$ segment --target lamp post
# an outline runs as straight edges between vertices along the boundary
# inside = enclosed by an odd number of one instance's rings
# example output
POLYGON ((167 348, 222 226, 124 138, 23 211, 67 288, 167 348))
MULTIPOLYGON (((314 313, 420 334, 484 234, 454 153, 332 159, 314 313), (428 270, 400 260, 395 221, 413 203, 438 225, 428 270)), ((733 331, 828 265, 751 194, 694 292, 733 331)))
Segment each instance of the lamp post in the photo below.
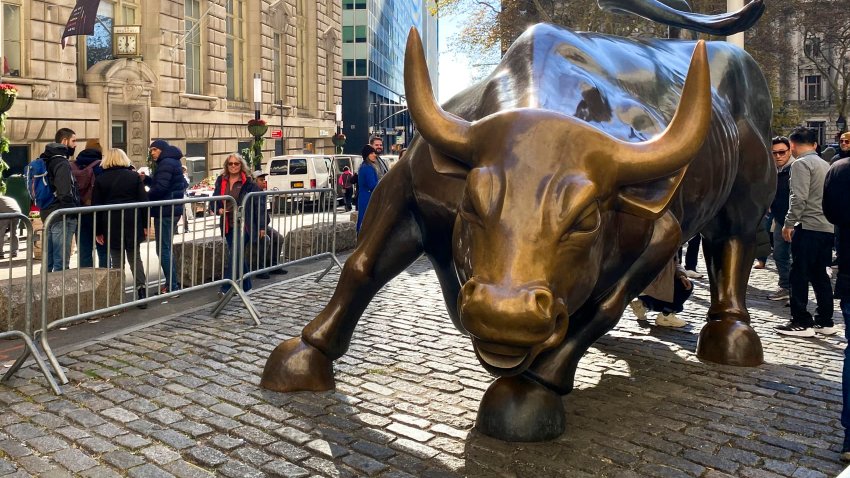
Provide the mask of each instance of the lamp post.
POLYGON ((840 113, 836 121, 836 125, 839 134, 845 132, 847 124, 846 118, 842 115, 840 113))
POLYGON ((333 139, 333 142, 336 147, 336 154, 341 154, 342 152, 345 139, 342 135, 342 105, 340 100, 337 100, 335 106, 336 133, 333 139))
POLYGON ((254 73, 253 78, 253 97, 255 112, 255 120, 260 120, 260 110, 262 99, 262 82, 261 77, 259 73, 254 73))
POLYGON ((262 150, 264 143, 263 137, 267 131, 268 127, 265 122, 260 119, 260 110, 262 99, 262 81, 259 73, 255 73, 253 81, 254 90, 253 95, 255 110, 255 115, 254 119, 248 122, 248 131, 254 137, 254 141, 248 151, 249 160, 252 165, 254 170, 260 170, 262 162, 262 150))

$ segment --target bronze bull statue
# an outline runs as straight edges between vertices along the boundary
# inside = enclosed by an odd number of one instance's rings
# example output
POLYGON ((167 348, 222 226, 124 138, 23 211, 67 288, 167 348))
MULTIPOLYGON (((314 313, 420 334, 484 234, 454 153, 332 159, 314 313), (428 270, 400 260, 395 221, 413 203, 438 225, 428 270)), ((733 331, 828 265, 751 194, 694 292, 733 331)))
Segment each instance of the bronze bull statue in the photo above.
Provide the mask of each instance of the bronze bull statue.
POLYGON ((685 240, 701 232, 711 289, 711 305, 695 351, 700 359, 723 364, 755 366, 763 362, 761 341, 751 326, 745 300, 758 225, 775 192, 775 171, 769 155, 770 97, 765 79, 753 59, 741 49, 724 42, 669 40, 633 40, 542 25, 531 27, 513 44, 492 76, 441 106, 434 100, 419 35, 411 30, 405 60, 405 84, 410 112, 419 130, 407 154, 382 180, 372 196, 355 252, 346 262, 330 304, 295 337, 279 344, 267 361, 260 386, 275 391, 326 390, 334 388, 332 363, 347 351, 358 319, 379 289, 424 253, 433 263, 453 325, 471 337, 480 364, 497 377, 481 401, 476 425, 483 433, 509 441, 536 441, 554 438, 565 430, 565 416, 561 396, 572 390, 577 364, 588 348, 618 322, 627 304, 653 280, 685 240))

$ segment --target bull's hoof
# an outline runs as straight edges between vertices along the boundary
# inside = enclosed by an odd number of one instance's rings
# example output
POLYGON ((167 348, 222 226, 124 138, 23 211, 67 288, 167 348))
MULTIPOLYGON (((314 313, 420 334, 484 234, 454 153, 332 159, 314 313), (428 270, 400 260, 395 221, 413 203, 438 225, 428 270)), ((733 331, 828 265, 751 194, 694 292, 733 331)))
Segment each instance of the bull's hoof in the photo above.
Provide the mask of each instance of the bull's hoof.
POLYGON ((759 337, 751 326, 743 322, 732 319, 724 319, 720 320, 711 320, 704 326, 699 335, 696 352, 697 357, 701 360, 726 365, 752 367, 760 365, 764 362, 762 345, 759 337))
POLYGON ((334 385, 332 361, 316 348, 302 341, 301 337, 295 337, 280 343, 270 355, 265 365, 260 384, 261 387, 269 390, 281 392, 302 391, 324 391, 333 389, 334 385))
POLYGON ((480 405, 475 426, 484 434, 502 440, 512 442, 538 442, 557 438, 565 431, 566 419, 561 396, 542 385, 521 375, 510 377, 502 377, 493 382, 485 393, 480 405))

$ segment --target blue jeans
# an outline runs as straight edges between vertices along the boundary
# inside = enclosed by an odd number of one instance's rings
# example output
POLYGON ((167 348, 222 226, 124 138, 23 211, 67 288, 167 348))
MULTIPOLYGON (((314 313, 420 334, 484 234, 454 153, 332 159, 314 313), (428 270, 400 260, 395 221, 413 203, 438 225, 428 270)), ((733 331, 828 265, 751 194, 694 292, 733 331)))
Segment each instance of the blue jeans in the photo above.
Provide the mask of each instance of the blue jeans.
POLYGON ((52 272, 61 271, 69 268, 72 240, 77 228, 77 217, 63 216, 51 224, 46 232, 46 246, 45 251, 47 258, 47 272, 52 272))
MULTIPOLYGON (((225 234, 225 239, 229 256, 225 259, 224 274, 224 278, 229 279, 233 277, 232 272, 232 258, 230 254, 237 253, 237 264, 241 260, 243 264, 243 273, 246 273, 250 271, 249 259, 244 253, 243 248, 234 249, 234 232, 232 228, 225 234)), ((250 291, 252 287, 252 282, 250 277, 244 279, 242 286, 244 292, 250 291)), ((226 292, 231 288, 230 284, 224 284, 221 288, 221 292, 226 292)), ((244 240, 247 245, 249 239, 246 234, 244 240)))
POLYGON ((842 377, 842 393, 843 403, 841 415, 841 424, 845 429, 845 433, 842 451, 850 451, 850 300, 846 299, 840 299, 840 305, 845 325, 845 336, 849 342, 845 347, 842 377))
POLYGON ((774 240, 773 249, 773 257, 776 264, 779 279, 778 286, 783 289, 790 290, 790 275, 792 258, 791 257, 791 243, 785 241, 782 237, 782 231, 783 225, 774 221, 774 227, 773 236, 774 240))
POLYGON ((98 267, 103 268, 107 267, 107 246, 95 243, 94 218, 94 213, 80 215, 80 227, 78 239, 79 255, 78 267, 83 268, 88 268, 93 267, 93 256, 92 251, 95 247, 98 260, 98 267))
POLYGON ((173 236, 175 233, 175 228, 177 224, 173 217, 164 215, 154 214, 155 245, 157 254, 159 256, 162 269, 166 276, 166 286, 168 291, 172 291, 182 289, 177 275, 176 266, 172 261, 173 236))

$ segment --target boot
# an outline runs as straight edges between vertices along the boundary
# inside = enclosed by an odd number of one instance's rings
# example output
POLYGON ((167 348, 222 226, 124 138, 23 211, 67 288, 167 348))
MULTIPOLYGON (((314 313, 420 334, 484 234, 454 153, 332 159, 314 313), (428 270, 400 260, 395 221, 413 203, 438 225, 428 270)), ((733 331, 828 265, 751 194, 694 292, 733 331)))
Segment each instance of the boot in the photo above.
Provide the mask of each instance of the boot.
MULTIPOLYGON (((144 285, 137 287, 137 300, 141 300, 146 298, 146 289, 144 285)), ((139 304, 138 303, 137 308, 142 309, 147 309, 149 304, 145 303, 143 304, 139 304)))

